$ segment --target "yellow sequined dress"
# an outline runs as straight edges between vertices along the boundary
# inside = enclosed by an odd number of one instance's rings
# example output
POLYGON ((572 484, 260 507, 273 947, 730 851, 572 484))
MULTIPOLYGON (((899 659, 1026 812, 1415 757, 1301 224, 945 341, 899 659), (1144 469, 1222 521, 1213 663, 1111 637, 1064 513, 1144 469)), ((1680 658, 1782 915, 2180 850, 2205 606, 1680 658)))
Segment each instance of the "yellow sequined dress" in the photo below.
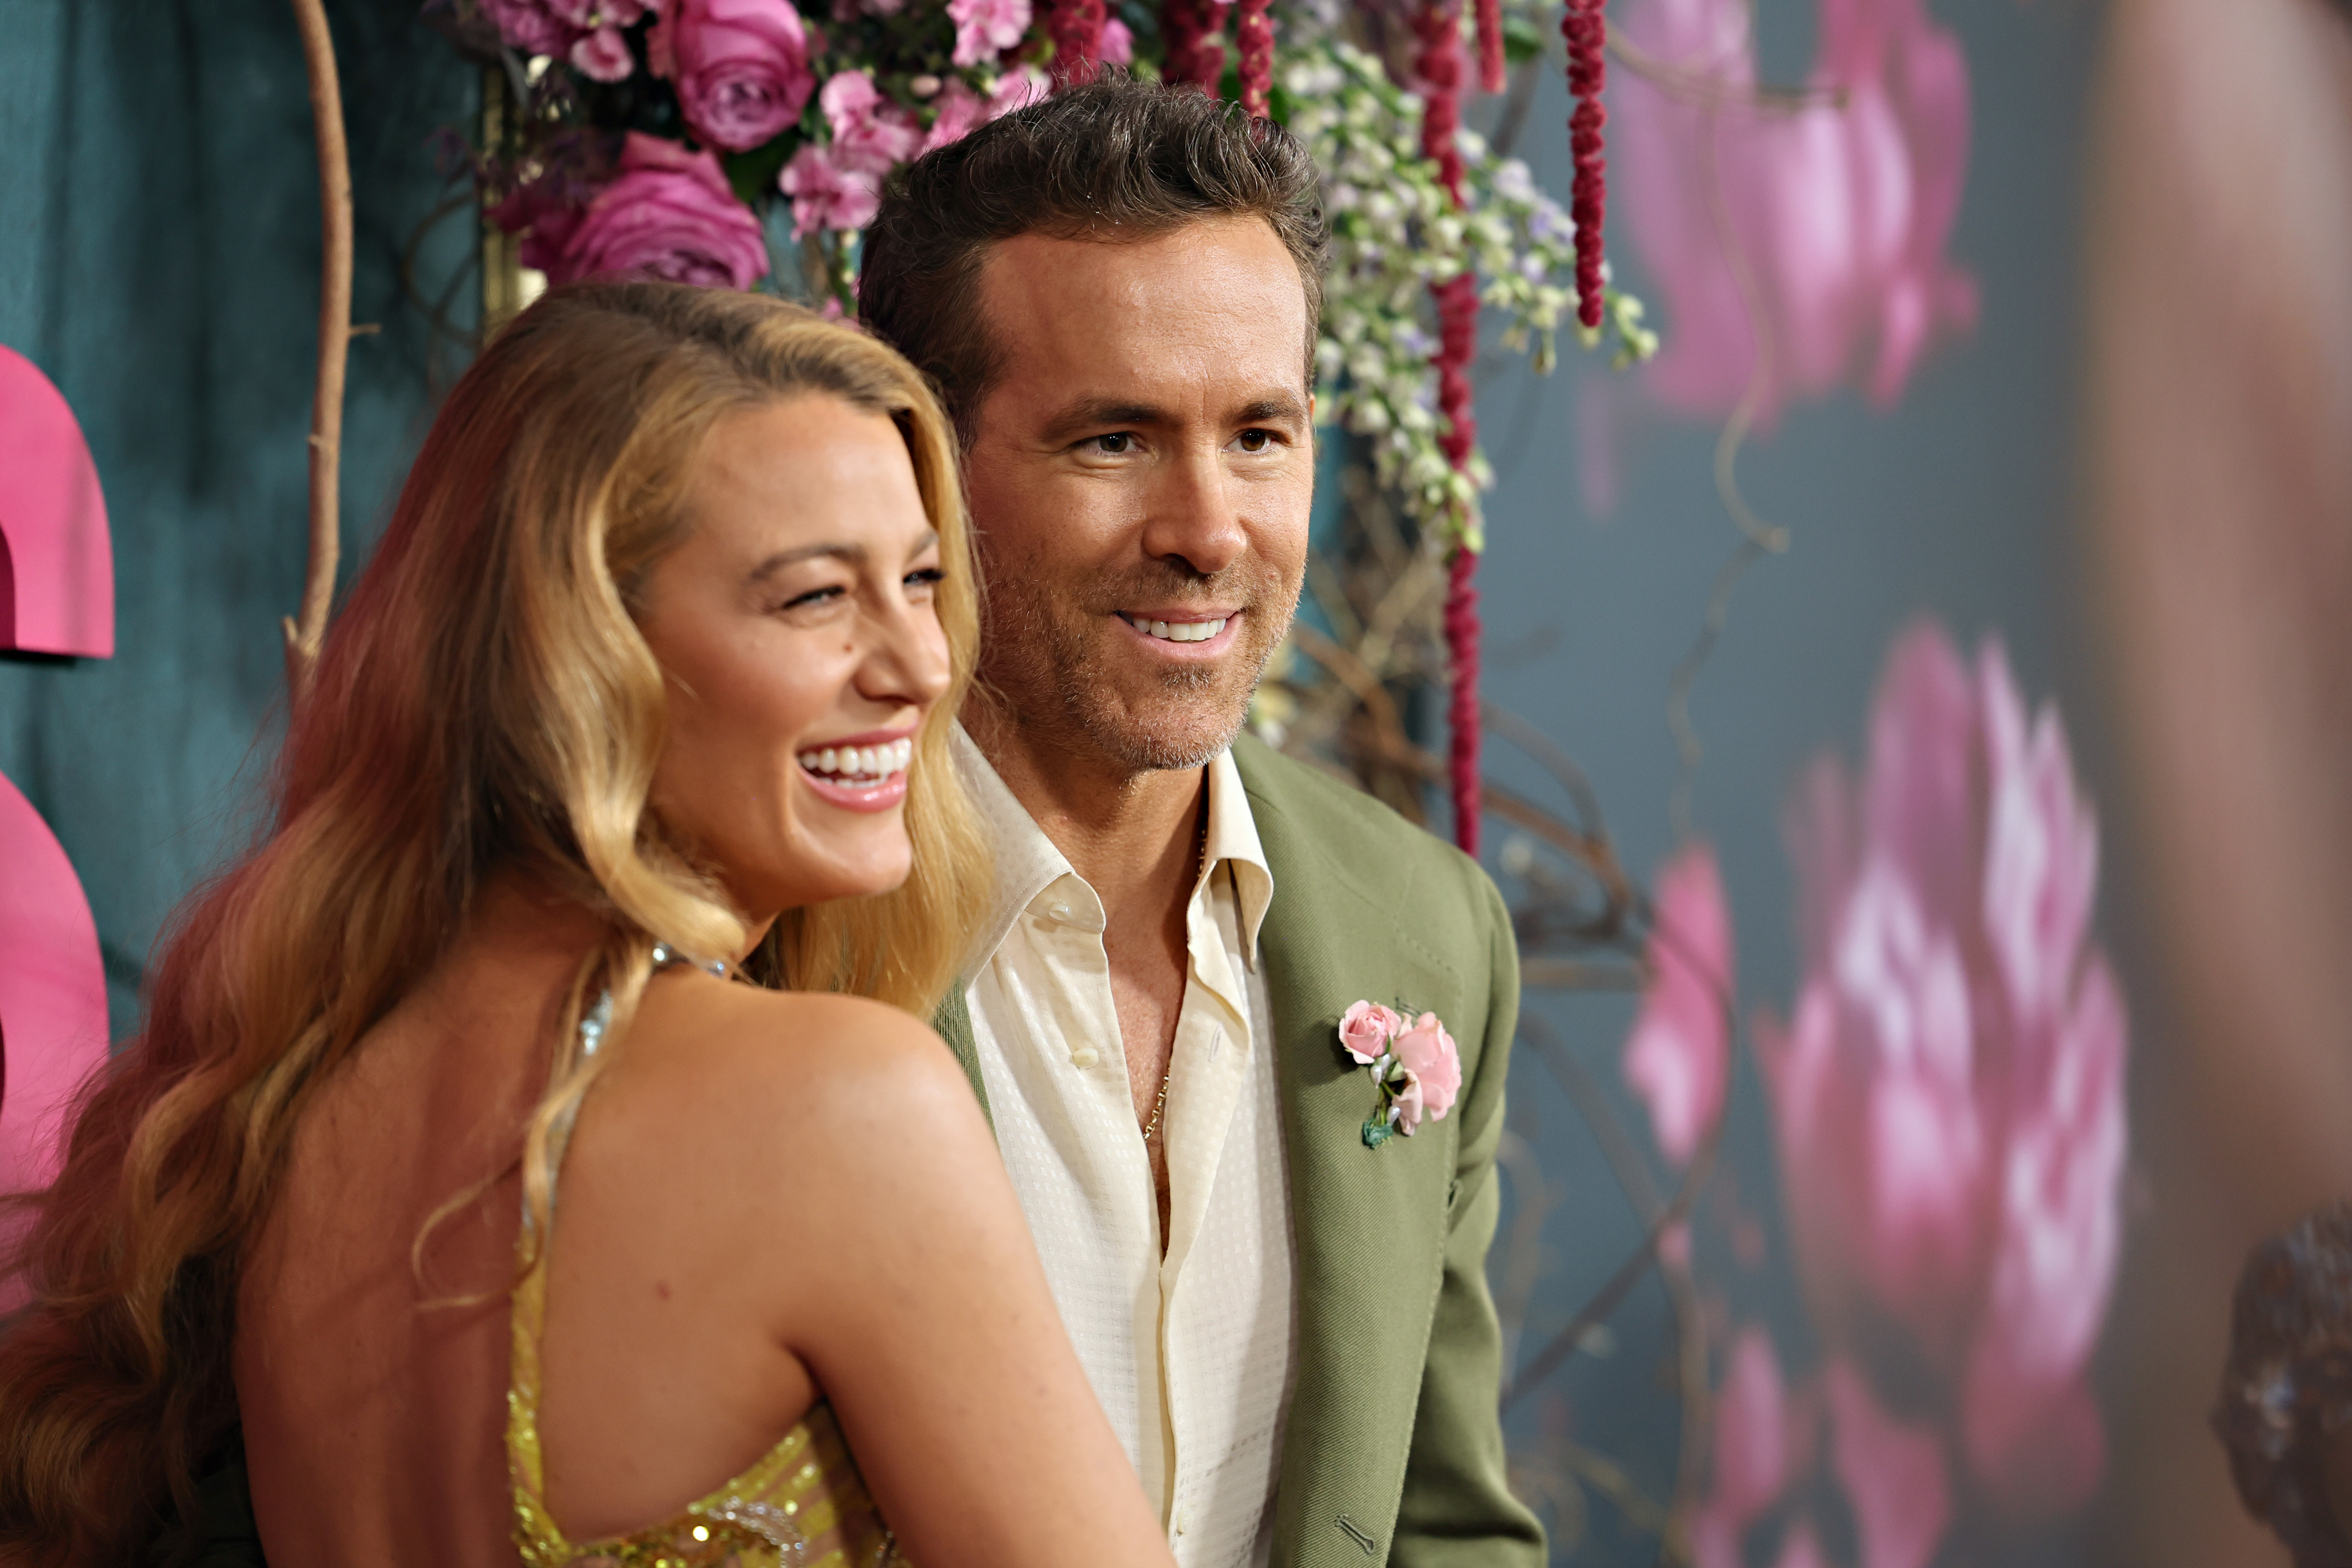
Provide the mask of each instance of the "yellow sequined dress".
POLYGON ((541 1248, 514 1294, 507 1447, 515 1508, 515 1541, 528 1568, 910 1568, 866 1489, 828 1405, 821 1401, 770 1451, 745 1470, 667 1521, 619 1535, 575 1544, 562 1534, 544 1505, 544 1461, 537 1419, 541 1394, 540 1343, 544 1327, 547 1248, 541 1248))

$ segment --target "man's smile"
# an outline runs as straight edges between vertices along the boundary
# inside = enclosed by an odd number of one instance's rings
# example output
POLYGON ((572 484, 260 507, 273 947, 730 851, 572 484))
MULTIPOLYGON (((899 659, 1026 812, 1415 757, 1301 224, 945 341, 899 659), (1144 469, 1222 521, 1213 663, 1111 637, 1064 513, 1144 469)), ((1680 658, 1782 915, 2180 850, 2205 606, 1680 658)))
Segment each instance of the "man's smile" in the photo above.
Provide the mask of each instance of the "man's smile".
POLYGON ((1137 612, 1118 611, 1116 617, 1141 639, 1155 645, 1154 652, 1190 658, 1213 658, 1232 647, 1235 639, 1229 630, 1243 614, 1238 609, 1211 616, 1197 612, 1171 614, 1150 610, 1137 612))

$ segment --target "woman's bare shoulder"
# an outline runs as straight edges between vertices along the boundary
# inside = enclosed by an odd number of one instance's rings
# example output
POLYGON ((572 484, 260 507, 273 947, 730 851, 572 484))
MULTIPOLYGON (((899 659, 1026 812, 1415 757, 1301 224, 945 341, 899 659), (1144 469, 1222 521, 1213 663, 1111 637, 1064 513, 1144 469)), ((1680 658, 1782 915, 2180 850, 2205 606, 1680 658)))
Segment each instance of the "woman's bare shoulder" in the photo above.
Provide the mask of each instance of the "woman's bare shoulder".
POLYGON ((622 1097, 647 1101, 646 1108, 697 1106, 697 1121, 717 1133, 725 1125, 763 1133, 765 1143, 788 1131, 800 1145, 837 1155, 862 1137, 958 1136, 985 1128, 968 1080, 946 1045, 928 1025, 902 1011, 868 999, 824 994, 767 991, 697 975, 663 976, 649 987, 613 1085, 622 1097))

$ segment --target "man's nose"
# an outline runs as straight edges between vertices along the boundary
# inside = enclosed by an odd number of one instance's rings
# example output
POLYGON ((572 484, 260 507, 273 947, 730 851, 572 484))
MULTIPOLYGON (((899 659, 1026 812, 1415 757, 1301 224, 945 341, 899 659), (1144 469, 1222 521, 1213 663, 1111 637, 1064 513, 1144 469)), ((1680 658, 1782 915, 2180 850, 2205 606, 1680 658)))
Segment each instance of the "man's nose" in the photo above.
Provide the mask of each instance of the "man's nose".
POLYGON ((1234 483, 1219 450, 1189 451, 1182 462, 1172 466, 1153 496, 1144 529, 1143 548, 1151 558, 1181 560, 1197 576, 1212 576, 1237 562, 1248 546, 1246 528, 1238 505, 1242 492, 1234 483))

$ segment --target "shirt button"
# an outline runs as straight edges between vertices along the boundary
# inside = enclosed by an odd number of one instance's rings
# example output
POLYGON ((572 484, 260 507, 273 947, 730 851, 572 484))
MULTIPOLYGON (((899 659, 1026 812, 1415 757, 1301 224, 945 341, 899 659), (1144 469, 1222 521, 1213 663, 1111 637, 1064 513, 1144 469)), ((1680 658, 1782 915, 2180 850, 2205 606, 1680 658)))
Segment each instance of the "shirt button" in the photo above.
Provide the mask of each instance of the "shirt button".
POLYGON ((1090 1068, 1096 1066, 1100 1058, 1097 1050, 1090 1047, 1079 1047, 1072 1051, 1069 1058, 1072 1065, 1079 1068, 1090 1068))

